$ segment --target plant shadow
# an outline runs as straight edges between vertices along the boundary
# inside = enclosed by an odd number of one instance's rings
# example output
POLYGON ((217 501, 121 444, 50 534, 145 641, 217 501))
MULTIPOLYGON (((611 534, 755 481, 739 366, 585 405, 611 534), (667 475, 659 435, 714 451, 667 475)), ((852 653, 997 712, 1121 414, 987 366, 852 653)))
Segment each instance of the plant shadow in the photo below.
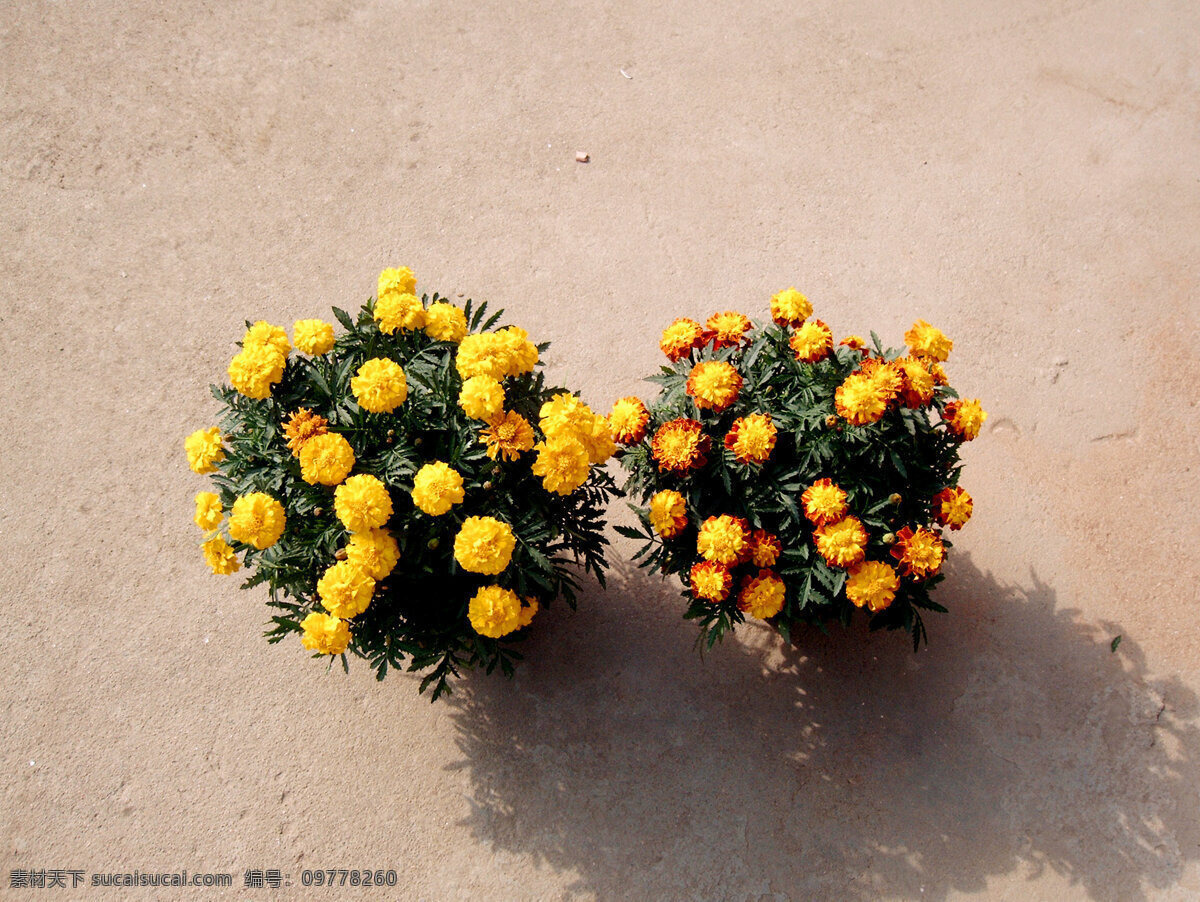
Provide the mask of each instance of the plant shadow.
POLYGON ((750 626, 700 660, 693 648, 694 626, 678 619, 684 605, 672 586, 627 565, 614 571, 608 593, 588 592, 576 615, 553 610, 523 650, 527 656, 513 683, 480 674, 466 678, 450 701, 461 759, 448 767, 469 775, 471 811, 465 822, 483 845, 565 872, 571 895, 611 898, 728 898, 765 895, 863 900, 889 896, 938 900, 957 892, 983 891, 999 875, 1030 881, 1050 870, 1092 900, 1140 900, 1176 884, 1200 851, 1197 699, 1178 679, 1152 679, 1139 647, 1127 634, 1115 654, 1109 648, 1117 629, 1087 624, 1032 573, 1029 587, 1003 586, 959 554, 937 596, 953 613, 929 618, 930 647, 914 655, 904 633, 868 634, 864 627, 803 632, 792 648, 763 626, 750 626))

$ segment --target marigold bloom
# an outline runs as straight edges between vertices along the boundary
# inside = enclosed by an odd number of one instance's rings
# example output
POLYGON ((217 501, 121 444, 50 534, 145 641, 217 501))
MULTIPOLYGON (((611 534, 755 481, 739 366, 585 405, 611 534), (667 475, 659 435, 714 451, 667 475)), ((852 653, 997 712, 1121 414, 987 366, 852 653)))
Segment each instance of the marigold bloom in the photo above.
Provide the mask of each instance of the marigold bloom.
POLYGON ((713 342, 714 348, 735 347, 741 344, 746 338, 745 334, 751 327, 751 321, 745 315, 732 311, 726 311, 712 314, 705 323, 705 330, 713 342))
POLYGON ((726 514, 707 518, 701 525, 697 539, 697 552, 705 559, 729 566, 733 566, 745 560, 750 554, 751 531, 745 519, 726 514))
POLYGON ((707 462, 707 455, 711 447, 711 438, 702 431, 702 425, 696 420, 685 418, 679 418, 665 423, 657 430, 653 438, 651 447, 652 455, 660 470, 674 472, 685 476, 689 471, 703 468, 707 462))
POLYGON ((328 432, 313 437, 305 442, 301 448, 298 456, 303 480, 310 484, 337 485, 343 481, 355 464, 355 455, 348 441, 341 434, 328 432))
POLYGON ((953 346, 953 342, 941 331, 923 320, 918 320, 904 335, 904 340, 914 355, 929 357, 937 361, 945 361, 953 346))
POLYGON ((903 573, 916 579, 923 579, 936 573, 940 568, 944 559, 944 546, 939 536, 923 526, 914 531, 906 525, 896 536, 896 542, 891 551, 891 555, 897 559, 903 573))
POLYGON ((254 492, 237 498, 232 506, 229 522, 229 535, 236 541, 251 545, 257 549, 264 550, 274 544, 284 532, 286 521, 284 509, 278 500, 267 494, 260 492, 254 492))
POLYGON ((791 335, 790 346, 797 360, 808 363, 815 363, 827 357, 832 348, 832 333, 828 326, 820 320, 815 320, 803 324, 791 335))
POLYGON ((461 474, 444 462, 435 461, 423 465, 414 477, 414 485, 411 495, 416 506, 425 513, 431 516, 439 516, 448 512, 454 505, 462 502, 464 498, 464 483, 461 474))
POLYGON ((386 268, 380 273, 377 288, 377 299, 382 300, 389 296, 399 294, 413 294, 416 289, 416 277, 410 268, 406 267, 386 268))
POLYGON ((890 606, 899 587, 899 579, 894 569, 886 563, 873 561, 865 561, 852 567, 849 571, 845 589, 847 597, 851 603, 860 608, 866 606, 871 612, 878 612, 890 606))
POLYGON ((768 460, 776 444, 777 430, 769 414, 759 414, 755 413, 735 420, 724 440, 726 446, 742 464, 761 464, 768 460))
POLYGON ((903 374, 901 368, 893 362, 877 358, 870 358, 863 361, 859 369, 860 373, 868 378, 888 403, 899 394, 903 386, 903 374))
POLYGON ((393 511, 392 501, 384 483, 374 476, 366 474, 359 474, 348 478, 335 489, 335 511, 338 518, 349 532, 355 533, 377 528, 386 524, 393 511))
POLYGON ((302 352, 311 356, 319 356, 328 353, 335 346, 335 333, 332 325, 319 319, 296 320, 293 327, 293 335, 296 348, 302 352))
POLYGON ((240 569, 240 563, 232 546, 227 543, 221 536, 217 535, 202 543, 201 547, 206 561, 215 575, 229 575, 236 572, 240 569))
POLYGON ((763 568, 773 567, 778 561, 782 553, 782 545, 777 536, 764 530, 760 529, 754 531, 751 538, 750 560, 756 566, 763 568))
POLYGON ((273 325, 265 321, 256 321, 245 333, 242 340, 243 350, 251 350, 264 349, 273 354, 277 354, 281 359, 281 365, 291 351, 291 345, 288 340, 286 330, 281 327, 273 325))
POLYGON ((498 380, 490 376, 476 375, 468 378, 464 381, 458 399, 459 405, 469 417, 489 422, 503 413, 505 400, 504 388, 498 380))
POLYGON ((697 322, 689 318, 677 318, 663 331, 660 341, 660 348, 672 363, 686 356, 696 347, 703 343, 704 333, 703 327, 697 322))
POLYGON ((860 336, 851 334, 845 337, 839 342, 840 345, 845 346, 853 350, 857 350, 862 351, 868 348, 867 342, 860 336))
POLYGON ((581 435, 591 430, 594 414, 590 409, 578 396, 568 393, 558 393, 553 395, 550 401, 544 402, 539 411, 539 427, 547 437, 561 436, 579 439, 581 435))
POLYGON ((461 341, 455 356, 455 364, 460 377, 465 380, 475 376, 486 376, 498 381, 517 372, 517 360, 511 343, 499 334, 484 332, 465 336, 461 341))
POLYGON ((462 568, 470 572, 488 575, 500 574, 510 563, 516 541, 514 533, 509 525, 494 518, 486 516, 471 516, 464 521, 454 541, 454 558, 462 568))
POLYGON ((970 441, 977 437, 988 415, 983 409, 978 399, 960 401, 953 401, 945 405, 943 417, 952 433, 965 441, 970 441))
POLYGON ((812 484, 802 495, 802 501, 806 517, 815 525, 819 526, 841 519, 847 509, 847 493, 826 477, 812 484))
POLYGON ((894 364, 900 372, 902 377, 901 397, 905 406, 915 409, 928 405, 932 401, 934 393, 934 378, 927 365, 924 358, 910 356, 897 359, 894 364))
POLYGON ((220 430, 216 427, 194 431, 185 440, 185 449, 190 470, 198 474, 203 475, 214 472, 218 469, 216 464, 223 460, 225 456, 220 430))
POLYGON ((514 460, 523 452, 534 448, 535 438, 532 426, 522 415, 513 411, 507 411, 500 417, 491 422, 488 428, 481 433, 481 441, 486 443, 488 456, 493 460, 500 454, 503 460, 514 460))
POLYGON ((260 344, 246 347, 233 357, 228 368, 228 374, 232 387, 245 397, 261 401, 271 396, 272 384, 282 379, 285 362, 285 357, 269 344, 260 344))
POLYGON ((456 343, 461 341, 467 334, 468 330, 465 315, 463 310, 447 302, 436 302, 426 309, 425 332, 435 340, 456 343))
POLYGON ((366 610, 372 599, 376 582, 358 566, 348 560, 340 561, 329 567, 318 581, 317 592, 323 606, 334 616, 343 619, 351 619, 366 610))
POLYGON ((686 500, 679 492, 672 490, 662 490, 655 493, 650 500, 649 515, 651 526, 660 537, 667 539, 675 537, 688 525, 688 514, 686 500))
POLYGON ((695 563, 690 572, 690 586, 694 597, 714 602, 722 602, 727 598, 732 586, 732 573, 728 566, 708 560, 695 563))
POLYGON ((737 399, 743 383, 743 378, 731 364, 723 361, 701 361, 694 366, 687 380, 686 389, 687 395, 692 396, 697 408, 723 411, 733 404, 737 399))
POLYGON ((938 492, 933 498, 933 513, 937 522, 954 530, 959 530, 969 521, 973 511, 973 500, 970 494, 960 487, 947 487, 938 492))
POLYGON ((480 588, 469 602, 468 615, 472 628, 480 635, 494 639, 498 639, 528 625, 532 620, 538 609, 538 601, 528 598, 529 606, 523 607, 520 599, 513 591, 492 585, 480 588))
POLYGON ((306 442, 318 435, 322 435, 328 433, 328 420, 318 415, 314 415, 308 408, 300 408, 292 414, 283 427, 284 433, 288 440, 287 445, 292 454, 298 457, 301 450, 306 442))
POLYGON ((590 422, 589 429, 579 436, 579 440, 583 445, 587 453, 590 465, 601 465, 607 462, 618 450, 608 421, 605 417, 593 414, 590 422))
POLYGON ((812 314, 812 305, 806 297, 794 288, 789 288, 772 296, 770 303, 771 316, 775 323, 784 326, 798 326, 812 314))
POLYGON ((641 442, 646 434, 649 418, 649 413, 644 403, 638 398, 630 396, 616 400, 608 417, 614 440, 623 445, 632 445, 641 442))
POLYGON ((300 624, 303 631, 301 641, 304 648, 323 654, 338 655, 344 653, 352 637, 347 623, 333 616, 314 611, 307 615, 300 624))
POLYGON ((352 534, 346 547, 347 556, 346 560, 356 565, 366 574, 377 581, 385 579, 391 572, 399 560, 399 545, 387 529, 375 528, 352 534))
POLYGON ((930 363, 930 372, 933 377, 935 385, 943 386, 948 385, 948 377, 941 363, 934 361, 930 363))
POLYGON ((495 333, 504 343, 508 350, 508 356, 511 362, 508 375, 513 376, 532 372, 539 360, 539 351, 536 344, 528 340, 528 334, 526 330, 516 326, 506 326, 495 333))
POLYGON ((373 316, 383 334, 394 334, 397 330, 412 331, 424 329, 426 324, 426 311, 422 302, 414 293, 392 293, 380 297, 374 307, 373 316))
POLYGON ((374 358, 365 362, 351 380, 351 389, 357 402, 364 410, 374 413, 389 413, 405 401, 408 394, 407 380, 403 369, 394 361, 388 358, 374 358))
POLYGON ((747 575, 743 578, 736 604, 740 610, 757 618, 765 620, 780 614, 786 599, 786 591, 784 582, 778 575, 768 569, 760 569, 756 576, 747 575))
POLYGON ((537 456, 532 466, 532 474, 542 477, 544 490, 566 496, 587 482, 589 471, 589 458, 587 450, 581 442, 567 435, 556 435, 535 446, 537 456))
POLYGON ((195 507, 194 522, 201 530, 210 531, 216 529, 220 524, 223 518, 223 508, 217 494, 210 492, 198 492, 195 497, 195 507))
POLYGON ((876 422, 881 419, 887 409, 887 397, 871 377, 862 373, 851 373, 835 391, 835 403, 838 414, 853 424, 864 425, 876 422))
POLYGON ((848 516, 838 521, 818 526, 814 532, 814 540, 818 551, 829 565, 846 568, 863 560, 868 537, 860 521, 855 516, 848 516))

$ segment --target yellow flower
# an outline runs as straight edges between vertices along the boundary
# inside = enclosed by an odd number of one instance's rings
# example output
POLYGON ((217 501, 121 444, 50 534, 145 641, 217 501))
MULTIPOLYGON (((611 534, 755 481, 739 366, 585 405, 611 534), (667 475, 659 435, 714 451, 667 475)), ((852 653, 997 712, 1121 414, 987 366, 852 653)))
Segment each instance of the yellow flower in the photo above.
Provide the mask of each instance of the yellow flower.
POLYGON ((194 518, 195 523, 201 530, 210 531, 216 529, 220 524, 223 518, 223 508, 217 494, 210 492, 198 492, 195 497, 196 508, 194 518))
POLYGON ((775 565, 782 553, 782 546, 778 537, 764 530, 758 529, 752 534, 750 560, 757 566, 761 568, 769 568, 775 565))
POLYGON ((338 485, 348 475, 355 462, 355 455, 348 441, 339 433, 325 433, 314 437, 305 442, 299 452, 302 479, 309 484, 338 485))
POLYGON ((431 516, 439 516, 449 511, 453 505, 463 502, 464 496, 464 485, 462 476, 447 464, 438 460, 422 466, 414 478, 414 487, 411 494, 415 505, 425 513, 431 516))
POLYGON ((904 335, 904 340, 914 355, 929 357, 937 361, 945 361, 953 346, 953 342, 941 331, 923 320, 918 320, 904 335))
POLYGON ((486 376, 498 381, 517 372, 517 359, 511 342, 498 333, 479 333, 465 336, 461 341, 455 356, 455 364, 460 377, 465 380, 475 376, 486 376))
POLYGON ((641 399, 631 396, 619 399, 614 404, 608 418, 614 440, 624 445, 631 445, 642 441, 646 434, 650 414, 641 399))
POLYGON ((353 533, 377 528, 386 524, 393 511, 392 502, 385 485, 376 477, 365 474, 348 477, 335 491, 335 513, 347 530, 353 533))
POLYGON ((426 324, 426 311, 420 299, 411 293, 392 293, 380 297, 374 306, 373 316, 383 334, 392 334, 399 330, 415 331, 424 328, 426 324))
POLYGON ((425 332, 435 340, 456 343, 461 341, 467 334, 468 328, 463 310, 447 302, 438 302, 431 305, 426 311, 425 332))
POLYGON ((808 299, 794 288, 789 288, 772 296, 770 304, 772 319, 781 326, 798 326, 812 314, 812 306, 808 299))
POLYGON ((462 568, 470 572, 491 575, 499 574, 508 566, 516 543, 515 536, 509 525, 491 517, 471 516, 464 521, 455 539, 454 546, 454 558, 462 568))
POLYGON ((334 329, 332 325, 319 319, 306 319, 295 321, 293 329, 294 340, 296 348, 302 352, 311 356, 318 356, 326 354, 335 346, 335 336, 334 329))
POLYGON ((731 451, 739 461, 745 464, 761 464, 768 460, 775 446, 777 430, 772 421, 770 414, 752 414, 734 421, 724 441, 725 447, 731 451))
POLYGON ((890 606, 899 587, 899 579, 894 569, 886 563, 873 561, 865 561, 850 568, 846 584, 846 594, 851 603, 860 608, 866 606, 873 612, 881 611, 890 606))
POLYGON ((387 268, 381 271, 377 285, 377 299, 382 300, 387 297, 399 294, 413 294, 416 289, 416 277, 410 268, 405 267, 387 268))
POLYGON ((697 321, 687 318, 677 318, 663 331, 660 341, 660 348, 669 359, 674 362, 689 354, 692 349, 702 344, 704 335, 703 327, 697 321))
POLYGON ((469 417, 490 422, 503 413, 505 398, 504 388, 497 379, 486 375, 475 375, 464 380, 458 399, 459 405, 469 417))
POLYGON ((544 490, 566 496, 584 484, 588 478, 589 468, 589 457, 586 449, 581 442, 567 435, 552 436, 534 447, 537 456, 532 466, 532 474, 542 477, 544 490))
POLYGON ((198 430, 189 435, 185 440, 185 449, 190 470, 198 474, 203 475, 217 471, 216 464, 223 460, 225 456, 220 430, 216 427, 198 430))
POLYGON ((260 550, 270 547, 279 539, 285 529, 286 519, 283 507, 278 500, 263 492, 254 492, 237 498, 232 507, 229 523, 229 535, 236 541, 251 545, 260 550))
POLYGON ((848 567, 863 560, 868 539, 866 532, 861 523, 856 517, 848 516, 840 520, 816 527, 814 537, 817 549, 828 564, 839 567, 848 567))
POLYGON ((860 336, 851 334, 845 337, 838 343, 854 350, 862 351, 867 349, 867 344, 864 338, 860 336))
POLYGON ((862 373, 851 373, 835 391, 835 403, 838 414, 853 424, 864 425, 876 422, 883 416, 887 408, 887 397, 880 391, 879 387, 871 377, 862 373))
POLYGON ((751 321, 743 314, 731 311, 712 314, 705 323, 705 328, 708 334, 712 336, 714 348, 731 347, 737 347, 745 338, 745 334, 751 327, 751 321))
POLYGON ((281 358, 281 365, 291 351, 291 345, 288 340, 285 329, 263 321, 258 321, 247 330, 242 339, 242 346, 244 350, 264 349, 276 354, 281 358))
POLYGON ((217 535, 202 543, 201 547, 207 563, 215 575, 227 575, 237 572, 240 568, 240 564, 232 547, 223 538, 217 535))
POLYGON ((284 425, 284 433, 288 440, 287 445, 292 454, 298 457, 301 450, 306 442, 318 435, 322 435, 328 432, 328 421, 321 416, 312 414, 308 408, 298 408, 284 425))
POLYGON ((828 326, 820 320, 815 320, 810 323, 805 323, 799 327, 791 337, 790 346, 794 353, 797 360, 809 363, 814 363, 823 359, 827 356, 832 348, 832 333, 828 326))
POLYGON ((584 447, 588 455, 589 463, 593 465, 601 465, 608 461, 617 450, 612 434, 610 425, 605 417, 593 414, 588 429, 579 435, 578 439, 584 447))
POLYGON ((838 520, 845 514, 847 507, 847 493, 829 479, 825 478, 816 481, 801 495, 806 517, 817 526, 838 520))
POLYGON ((724 514, 719 516, 710 517, 701 525, 697 539, 697 551, 704 559, 729 566, 733 566, 749 557, 751 533, 747 522, 743 519, 724 514))
POLYGON ((594 414, 577 396, 567 393, 559 393, 552 396, 551 400, 543 404, 539 412, 539 427, 547 437, 558 436, 578 438, 586 432, 590 431, 594 414))
POLYGON ((923 526, 914 531, 906 525, 896 536, 896 542, 891 551, 891 555, 896 558, 905 575, 919 580, 934 574, 940 569, 944 558, 944 546, 939 536, 923 526))
POLYGON ((528 607, 523 607, 520 599, 513 591, 492 585, 480 588, 469 602, 468 615, 472 628, 480 635, 495 639, 500 638, 528 625, 538 610, 538 602, 530 598, 528 607))
POLYGON ((507 374, 513 376, 532 372, 539 360, 539 352, 536 344, 528 340, 528 333, 524 329, 514 326, 509 326, 496 331, 507 346, 512 362, 511 371, 507 374))
POLYGON ((970 441, 977 437, 988 415, 982 408, 978 399, 960 401, 953 401, 945 405, 943 416, 951 432, 964 441, 970 441))
POLYGON ((726 599, 732 586, 732 574, 730 569, 722 564, 710 561, 700 561, 693 565, 690 571, 690 584, 693 595, 697 598, 714 602, 720 602, 726 599))
POLYGON ((934 393, 934 377, 923 358, 915 357, 902 357, 893 362, 901 374, 902 378, 901 396, 906 406, 914 410, 931 403, 934 393))
POLYGON ((651 453, 660 470, 686 475, 689 471, 703 468, 707 462, 707 455, 711 448, 711 438, 702 431, 702 426, 698 421, 686 418, 679 418, 664 423, 656 432, 651 443, 651 453))
POLYGON ((500 454, 504 460, 515 460, 522 452, 530 450, 534 447, 535 438, 532 426, 524 417, 514 411, 508 411, 490 423, 489 427, 482 432, 481 438, 487 445, 488 458, 495 459, 500 454))
POLYGON ((737 605, 740 610, 757 618, 765 620, 778 615, 785 604, 786 594, 784 582, 778 575, 768 569, 760 569, 756 576, 747 575, 743 578, 737 601, 737 605))
POLYGON ((365 362, 351 380, 351 388, 356 400, 361 408, 372 413, 389 413, 405 401, 408 394, 407 380, 403 370, 396 362, 388 358, 374 358, 365 362))
POLYGON ((366 574, 377 581, 385 579, 391 572, 399 560, 399 547, 394 537, 386 529, 378 528, 352 534, 346 547, 347 556, 346 560, 356 565, 366 574))
POLYGON ((688 513, 685 499, 679 492, 672 490, 660 490, 652 497, 649 506, 649 516, 652 527, 658 535, 665 539, 676 537, 688 524, 688 513))
POLYGON ((937 493, 933 499, 933 510, 935 518, 940 524, 947 526, 952 530, 961 529, 969 520, 973 511, 973 499, 964 489, 956 487, 948 487, 937 493))
POLYGON ((375 581, 358 566, 348 560, 336 563, 327 569, 317 584, 317 591, 323 606, 336 617, 343 619, 350 619, 363 612, 371 602, 375 587, 375 581))
POLYGON ((743 383, 742 377, 732 365, 723 361, 702 361, 694 366, 687 380, 686 389, 687 394, 692 396, 697 408, 718 411, 725 410, 736 401, 743 383))
POLYGON ((311 612, 300 624, 304 632, 301 641, 304 648, 323 654, 336 655, 342 654, 348 646, 351 636, 348 624, 338 618, 317 612, 311 612))
POLYGON ((247 398, 261 400, 270 397, 273 383, 282 380, 285 358, 270 344, 247 345, 232 359, 228 369, 228 374, 232 387, 247 398))
POLYGON ((862 362, 859 372, 868 378, 887 403, 899 394, 903 387, 903 370, 896 363, 876 358, 870 358, 862 362))

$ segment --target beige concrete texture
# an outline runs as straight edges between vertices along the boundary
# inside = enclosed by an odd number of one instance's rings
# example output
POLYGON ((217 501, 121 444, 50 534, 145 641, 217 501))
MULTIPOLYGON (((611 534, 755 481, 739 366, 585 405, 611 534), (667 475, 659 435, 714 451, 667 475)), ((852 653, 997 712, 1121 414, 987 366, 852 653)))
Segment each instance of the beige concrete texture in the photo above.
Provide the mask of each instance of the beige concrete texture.
POLYGON ((1200 898, 1200 656, 1198 645, 1200 130, 1200 5, 1169 0, 960 0, 526 3, 333 0, 276 4, 63 2, 7 3, 0 15, 0 304, 4 562, 0 898, 88 898, 1190 900, 1200 898), (221 378, 246 318, 285 323, 363 302, 384 265, 416 270, 422 288, 491 301, 551 348, 546 369, 598 408, 636 392, 659 363, 658 332, 674 317, 734 308, 762 318, 771 293, 795 284, 838 335, 875 329, 892 345, 920 317, 952 336, 951 382, 991 412, 984 433, 966 449, 964 483, 977 502, 936 595, 952 612, 929 620, 929 648, 914 655, 902 634, 804 633, 793 647, 753 626, 700 659, 676 588, 629 566, 632 544, 614 536, 612 585, 540 616, 515 680, 472 674, 449 702, 430 705, 406 674, 377 683, 361 662, 329 672, 294 643, 267 645, 265 592, 209 575, 199 553, 182 438, 216 416, 206 385, 221 378), (12 889, 12 870, 232 872, 226 890, 12 889), (396 869, 395 889, 304 889, 300 874, 307 868, 396 869), (244 889, 246 869, 278 869, 287 887, 244 889))

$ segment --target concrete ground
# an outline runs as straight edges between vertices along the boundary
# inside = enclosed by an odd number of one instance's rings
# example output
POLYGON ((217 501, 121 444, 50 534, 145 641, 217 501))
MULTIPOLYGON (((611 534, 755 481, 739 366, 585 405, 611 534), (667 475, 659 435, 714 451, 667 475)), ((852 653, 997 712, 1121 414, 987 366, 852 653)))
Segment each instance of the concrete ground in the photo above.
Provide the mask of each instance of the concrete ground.
POLYGON ((511 4, 496 2, 116 3, 9 3, 0 16, 0 325, 7 484, 0 501, 5 553, 0 898, 67 898, 69 892, 12 888, 15 870, 232 872, 232 888, 188 891, 80 889, 77 898, 1190 900, 1200 898, 1200 661, 1197 642, 1200 449, 1197 261, 1200 257, 1200 6, 1168 0, 897 0, 511 4), (951 380, 991 412, 985 431, 964 456, 977 514, 957 542, 927 650, 913 656, 902 635, 805 634, 794 649, 752 628, 699 661, 674 588, 627 566, 630 543, 615 541, 613 586, 541 617, 514 682, 471 676, 449 703, 431 706, 404 675, 378 685, 363 665, 327 673, 295 644, 266 645, 264 594, 209 575, 198 553, 182 438, 215 415, 206 384, 221 376, 246 317, 285 323, 365 300, 384 265, 414 268, 423 287, 492 301, 551 348, 547 369, 598 407, 643 390, 669 319, 732 308, 762 317, 771 292, 796 284, 838 334, 874 329, 894 345, 917 317, 952 336, 951 380), (394 890, 304 890, 300 875, 308 868, 396 869, 394 890), (279 870, 282 890, 243 888, 246 869, 279 870))

